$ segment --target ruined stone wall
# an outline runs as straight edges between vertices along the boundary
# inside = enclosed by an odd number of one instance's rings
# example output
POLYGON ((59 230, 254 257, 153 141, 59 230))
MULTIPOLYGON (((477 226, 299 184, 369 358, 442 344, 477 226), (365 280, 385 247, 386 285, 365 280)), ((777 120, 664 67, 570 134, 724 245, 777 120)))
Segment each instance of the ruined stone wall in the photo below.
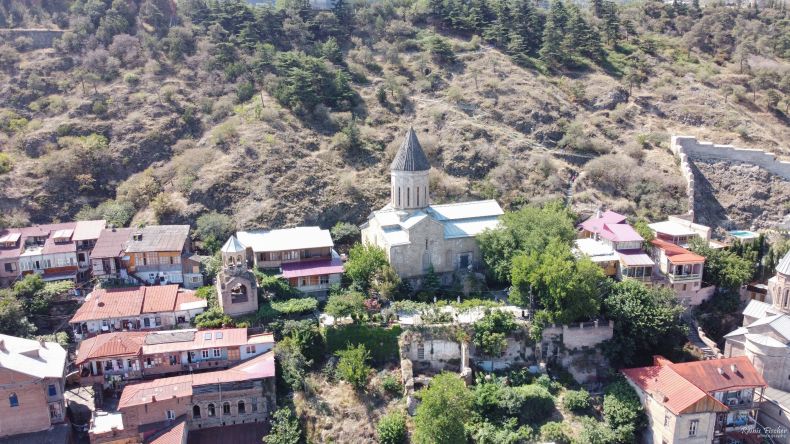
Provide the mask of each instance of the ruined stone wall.
POLYGON ((33 48, 39 49, 52 47, 55 40, 60 38, 66 30, 34 29, 0 29, 0 42, 4 41, 6 42, 13 43, 18 37, 27 37, 31 39, 33 48))

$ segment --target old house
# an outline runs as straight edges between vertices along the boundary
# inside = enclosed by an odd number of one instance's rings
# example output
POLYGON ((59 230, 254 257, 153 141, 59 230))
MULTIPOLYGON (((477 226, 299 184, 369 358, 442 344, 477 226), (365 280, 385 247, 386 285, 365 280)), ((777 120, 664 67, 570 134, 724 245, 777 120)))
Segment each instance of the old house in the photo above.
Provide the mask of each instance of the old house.
POLYGON ((662 240, 684 247, 688 245, 692 239, 695 238, 710 242, 711 238, 711 231, 710 227, 695 223, 682 217, 676 216, 669 216, 668 220, 649 224, 648 226, 652 231, 656 239, 662 240))
POLYGON ((744 357, 677 363, 673 363, 657 355, 653 366, 621 370, 623 374, 639 396, 648 416, 648 429, 646 433, 654 443, 696 442, 703 443, 726 442, 730 439, 744 439, 743 426, 754 425, 758 417, 758 411, 766 383, 754 366, 744 357))
POLYGON ((125 252, 127 245, 130 240, 135 228, 110 228, 102 230, 91 254, 91 264, 93 276, 104 282, 116 280, 125 282, 130 279, 127 273, 124 261, 125 252))
POLYGON ((702 280, 705 258, 677 245, 662 239, 655 239, 650 242, 652 247, 651 254, 657 265, 653 284, 669 288, 674 291, 684 305, 698 305, 711 296, 713 291, 714 287, 703 287, 702 280))
POLYGON ((305 293, 326 294, 332 284, 339 284, 343 271, 343 264, 339 256, 334 250, 334 245, 329 231, 315 227, 297 227, 293 228, 264 231, 241 231, 237 233, 238 242, 243 245, 256 268, 277 270, 290 285, 305 293))
POLYGON ((246 328, 231 328, 229 329, 201 330, 191 329, 148 332, 120 332, 98 335, 82 341, 77 352, 76 364, 79 368, 82 385, 100 383, 107 387, 123 385, 126 381, 162 375, 168 375, 225 368, 237 362, 246 360, 271 350, 275 342, 271 334, 259 334, 251 335, 246 328))
POLYGON ((274 354, 270 352, 223 370, 163 378, 127 385, 121 395, 114 423, 116 427, 109 430, 96 420, 91 425, 90 434, 92 443, 114 442, 124 439, 134 442, 153 442, 165 433, 178 440, 185 440, 187 433, 207 428, 235 425, 265 423, 276 406, 274 354))
POLYGON ((44 281, 70 280, 76 283, 87 280, 90 276, 91 265, 90 253, 102 230, 105 226, 105 220, 83 221, 19 228, 0 229, 0 286, 8 286, 22 275, 34 273, 41 275, 44 281))
POLYGON ((69 322, 78 340, 94 335, 109 332, 188 327, 195 316, 203 312, 207 306, 207 301, 196 296, 193 291, 179 289, 178 285, 164 285, 151 287, 99 288, 90 293, 69 322))
POLYGON ((613 211, 608 210, 603 213, 599 212, 579 225, 579 238, 575 242, 575 250, 579 253, 585 255, 602 267, 608 276, 620 279, 634 279, 646 282, 651 282, 655 262, 642 250, 644 240, 626 221, 626 217, 613 211))
POLYGON ((187 288, 196 288, 203 285, 203 278, 200 272, 200 263, 193 258, 188 225, 154 225, 134 230, 126 246, 124 259, 127 272, 135 281, 149 285, 167 283, 180 284, 187 288))
POLYGON ((56 343, 21 338, 0 334, 0 438, 48 430, 51 426, 65 421, 64 387, 67 353, 61 346, 56 343))
POLYGON ((429 163, 414 130, 410 128, 390 167, 390 200, 384 207, 372 213, 361 227, 362 242, 383 247, 391 265, 401 277, 417 282, 432 268, 439 276, 444 284, 450 283, 456 273, 465 273, 480 269, 481 261, 480 250, 475 237, 486 229, 496 228, 503 211, 497 202, 492 200, 436 205, 430 204, 429 163))

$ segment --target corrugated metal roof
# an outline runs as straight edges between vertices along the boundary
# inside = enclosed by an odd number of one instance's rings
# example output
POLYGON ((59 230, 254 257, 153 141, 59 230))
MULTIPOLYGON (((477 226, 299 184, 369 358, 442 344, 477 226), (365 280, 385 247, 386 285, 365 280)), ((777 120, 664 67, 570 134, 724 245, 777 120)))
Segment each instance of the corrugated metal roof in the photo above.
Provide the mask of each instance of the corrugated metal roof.
POLYGON ((660 239, 652 239, 651 244, 664 251, 670 262, 675 263, 693 263, 704 262, 705 258, 670 242, 660 239))
POLYGON ((188 238, 190 225, 153 225, 141 228, 134 231, 127 247, 126 251, 130 253, 143 252, 167 252, 182 251, 188 238), (139 240, 135 239, 139 236, 139 240))
POLYGON ((761 374, 757 371, 746 356, 738 357, 670 364, 671 368, 684 378, 707 393, 732 390, 750 387, 763 387, 767 385, 761 374), (736 366, 735 372, 731 368, 732 364, 736 366))
POLYGON ((777 273, 786 275, 790 275, 790 251, 788 251, 780 261, 775 269, 777 273))
POLYGON ((756 300, 750 300, 746 307, 742 313, 745 316, 750 317, 756 319, 761 319, 765 317, 767 312, 772 309, 772 305, 768 303, 756 300))
POLYGON ((89 221, 77 221, 74 230, 72 240, 77 241, 93 240, 98 239, 102 231, 106 226, 106 220, 91 220, 89 221))
POLYGON ((481 233, 487 229, 496 229, 499 225, 499 216, 487 216, 483 217, 471 218, 460 220, 444 221, 444 237, 447 239, 469 237, 474 237, 481 233))
POLYGON ((245 247, 238 240, 235 235, 232 235, 226 242, 221 249, 221 252, 226 253, 237 253, 245 251, 245 247))
POLYGON ((636 251, 617 251, 621 261, 627 266, 651 266, 655 264, 649 256, 640 250, 636 251))
POLYGON ((192 375, 182 375, 173 377, 161 378, 144 382, 132 384, 127 384, 124 388, 118 406, 119 410, 139 405, 143 405, 155 401, 155 399, 164 400, 175 397, 180 398, 190 397, 192 394, 192 375))
MULTIPOLYGON (((37 378, 62 378, 66 361, 67 353, 59 344, 52 342, 40 342, 36 340, 22 338, 0 334, 0 367, 37 378)), ((11 382, 0 379, 0 384, 11 382)))
POLYGON ((480 201, 476 201, 437 205, 432 205, 425 210, 436 220, 441 221, 475 218, 490 216, 501 216, 504 212, 496 200, 484 200, 480 201))
POLYGON ((623 215, 610 210, 608 210, 599 216, 595 215, 589 218, 580 225, 584 230, 594 233, 599 232, 605 224, 620 224, 626 221, 626 216, 623 215))
POLYGON ((727 408, 712 397, 672 370, 668 365, 646 367, 621 370, 623 374, 677 416, 693 405, 703 399, 708 398, 719 404, 722 411, 726 411, 727 408))
POLYGON ((644 240, 630 225, 623 223, 619 224, 604 224, 603 230, 600 231, 600 236, 615 242, 640 242, 644 240))
POLYGON ((325 230, 315 226, 309 226, 307 227, 299 227, 284 229, 279 229, 268 231, 261 230, 249 231, 241 231, 237 232, 237 237, 239 241, 243 246, 251 248, 255 252, 268 252, 294 250, 302 249, 334 247, 329 230, 325 230))
POLYGON ((111 333, 102 334, 83 340, 80 344, 77 354, 76 364, 80 364, 89 360, 96 359, 105 359, 110 357, 131 356, 139 355, 147 332, 115 332, 111 333))
POLYGON ((313 276, 343 273, 344 269, 342 260, 338 259, 331 259, 312 261, 304 261, 289 263, 281 264, 282 276, 287 279, 308 276, 313 276))
POLYGON ((403 142, 402 143, 390 166, 390 171, 426 171, 430 170, 430 164, 424 152, 413 128, 410 127, 403 142))
POLYGON ((115 228, 111 229, 106 229, 102 230, 94 247, 91 253, 91 259, 110 258, 121 257, 126 247, 127 242, 129 242, 132 234, 135 229, 131 228, 115 228))
POLYGON ((619 260, 619 257, 610 246, 593 238, 583 238, 574 240, 576 250, 580 253, 585 255, 595 262, 614 261, 619 260))

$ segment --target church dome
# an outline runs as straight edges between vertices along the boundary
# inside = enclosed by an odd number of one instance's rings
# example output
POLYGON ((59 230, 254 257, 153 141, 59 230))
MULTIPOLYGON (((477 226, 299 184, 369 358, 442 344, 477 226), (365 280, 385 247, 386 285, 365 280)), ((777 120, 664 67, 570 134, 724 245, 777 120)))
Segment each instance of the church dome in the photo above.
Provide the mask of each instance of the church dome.
POLYGON ((390 166, 390 171, 404 171, 408 172, 427 171, 431 168, 430 164, 424 152, 413 128, 410 127, 404 140, 390 166))

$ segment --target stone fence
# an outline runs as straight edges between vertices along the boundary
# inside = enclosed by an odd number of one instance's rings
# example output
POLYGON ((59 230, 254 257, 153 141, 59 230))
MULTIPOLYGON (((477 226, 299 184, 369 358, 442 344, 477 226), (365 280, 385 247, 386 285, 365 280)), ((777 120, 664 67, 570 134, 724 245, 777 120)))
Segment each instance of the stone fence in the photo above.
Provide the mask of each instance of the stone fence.
POLYGON ((564 347, 571 350, 578 349, 585 347, 594 347, 613 337, 613 323, 611 320, 602 322, 594 321, 575 324, 558 326, 554 325, 544 328, 543 335, 544 340, 562 335, 562 342, 564 347))
POLYGON ((38 29, 0 29, 0 42, 6 41, 4 42, 13 43, 18 37, 29 37, 32 41, 32 47, 36 49, 47 48, 52 47, 55 40, 60 38, 66 30, 38 29))
POLYGON ((687 183, 689 215, 693 218, 694 214, 694 192, 695 188, 693 172, 691 166, 692 159, 710 159, 748 163, 759 167, 786 180, 790 180, 790 162, 779 160, 776 154, 755 149, 740 148, 729 145, 717 145, 710 142, 700 142, 695 137, 672 135, 670 149, 679 160, 681 173, 687 183))

